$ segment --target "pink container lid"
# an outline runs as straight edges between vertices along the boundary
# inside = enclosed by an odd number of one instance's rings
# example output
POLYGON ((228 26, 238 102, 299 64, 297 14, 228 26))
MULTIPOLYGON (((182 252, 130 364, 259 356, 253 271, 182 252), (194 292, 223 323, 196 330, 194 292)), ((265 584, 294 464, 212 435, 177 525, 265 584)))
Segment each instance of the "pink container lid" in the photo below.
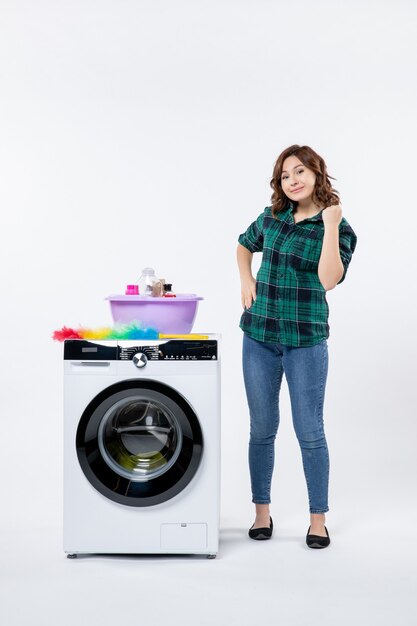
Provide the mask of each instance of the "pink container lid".
POLYGON ((132 284, 128 284, 125 291, 125 295, 139 295, 138 286, 139 285, 132 284))

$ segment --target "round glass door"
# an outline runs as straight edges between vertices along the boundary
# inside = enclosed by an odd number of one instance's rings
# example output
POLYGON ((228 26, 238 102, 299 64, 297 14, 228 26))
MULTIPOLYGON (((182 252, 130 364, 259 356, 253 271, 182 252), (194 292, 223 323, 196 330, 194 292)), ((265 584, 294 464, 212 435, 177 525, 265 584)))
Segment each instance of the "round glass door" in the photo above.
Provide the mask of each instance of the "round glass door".
POLYGON ((104 414, 99 427, 98 438, 99 448, 104 459, 114 471, 130 480, 139 481, 147 481, 168 471, 178 458, 182 443, 182 433, 180 425, 173 412, 165 405, 152 399, 145 392, 136 397, 119 400, 104 414))
POLYGON ((76 443, 79 462, 87 478, 93 486, 105 496, 120 503, 132 506, 147 506, 160 503, 174 497, 190 482, 198 467, 203 449, 201 428, 193 409, 179 393, 169 386, 149 380, 123 381, 108 388, 96 397, 85 410, 78 426, 76 443))

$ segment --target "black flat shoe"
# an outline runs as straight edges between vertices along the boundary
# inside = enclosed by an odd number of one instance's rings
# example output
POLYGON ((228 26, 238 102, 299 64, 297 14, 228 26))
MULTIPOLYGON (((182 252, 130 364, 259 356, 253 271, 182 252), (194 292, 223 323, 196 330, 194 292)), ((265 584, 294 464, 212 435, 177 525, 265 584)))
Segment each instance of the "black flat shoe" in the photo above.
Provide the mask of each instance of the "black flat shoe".
POLYGON ((310 526, 307 533, 306 540, 307 545, 311 548, 323 548, 327 547, 330 543, 330 538, 327 529, 325 525, 325 530, 328 537, 324 537, 312 534, 309 534, 310 526))
POLYGON ((270 539, 272 535, 273 528, 273 524, 272 517, 270 517, 270 524, 269 528, 265 527, 264 527, 253 529, 253 525, 249 530, 248 533, 250 538, 258 540, 261 540, 270 539))

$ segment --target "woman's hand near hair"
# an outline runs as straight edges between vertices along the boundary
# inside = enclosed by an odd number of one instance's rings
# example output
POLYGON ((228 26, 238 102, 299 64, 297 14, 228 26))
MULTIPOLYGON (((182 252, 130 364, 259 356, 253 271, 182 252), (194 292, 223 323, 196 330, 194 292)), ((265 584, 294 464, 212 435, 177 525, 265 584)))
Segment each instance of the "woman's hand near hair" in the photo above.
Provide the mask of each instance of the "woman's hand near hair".
POLYGON ((322 212, 322 216, 323 222, 325 227, 335 225, 333 226, 338 226, 342 219, 342 210, 341 203, 325 207, 322 212))
POLYGON ((249 308, 256 299, 256 281, 252 275, 251 267, 253 254, 246 248, 240 244, 238 244, 237 251, 237 260, 240 274, 241 284, 241 300, 243 308, 249 308))

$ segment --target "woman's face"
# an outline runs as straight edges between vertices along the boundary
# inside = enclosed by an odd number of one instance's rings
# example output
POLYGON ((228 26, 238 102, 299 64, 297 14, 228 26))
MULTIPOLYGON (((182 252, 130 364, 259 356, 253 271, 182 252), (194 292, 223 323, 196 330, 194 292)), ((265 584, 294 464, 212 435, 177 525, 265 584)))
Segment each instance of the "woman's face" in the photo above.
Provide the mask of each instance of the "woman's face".
POLYGON ((298 202, 301 200, 306 200, 312 197, 314 189, 316 177, 315 173, 304 165, 302 163, 296 156, 290 156, 285 159, 283 166, 281 177, 281 185, 285 194, 290 200, 298 202))

